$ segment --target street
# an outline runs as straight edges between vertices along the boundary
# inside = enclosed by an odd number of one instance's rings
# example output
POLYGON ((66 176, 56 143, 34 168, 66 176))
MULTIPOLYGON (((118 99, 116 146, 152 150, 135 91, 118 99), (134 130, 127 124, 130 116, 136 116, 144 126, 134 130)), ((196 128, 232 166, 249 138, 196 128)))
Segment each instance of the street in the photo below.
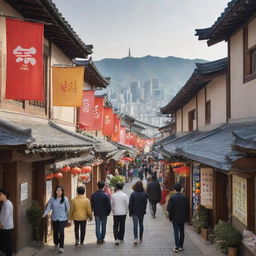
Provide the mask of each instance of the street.
MULTIPOLYGON (((65 255, 69 256, 74 255, 106 256, 110 255, 114 256, 143 255, 158 256, 177 255, 170 250, 174 247, 173 234, 171 223, 165 217, 160 206, 158 206, 156 219, 152 218, 149 213, 149 208, 147 211, 144 222, 144 238, 143 242, 136 245, 133 244, 133 225, 131 217, 127 217, 125 238, 124 243, 117 246, 114 243, 112 228, 112 215, 108 219, 106 241, 105 245, 96 245, 95 229, 95 225, 94 221, 88 223, 85 241, 85 245, 82 247, 75 248, 74 243, 74 238, 73 227, 66 229, 65 246, 65 255)), ((199 238, 199 236, 195 238, 195 233, 190 231, 186 233, 185 244, 185 251, 178 255, 190 256, 209 255, 221 255, 221 253, 208 245, 199 238), (196 243, 191 240, 196 240, 196 243)), ((44 249, 39 252, 36 256, 52 255, 56 255, 57 251, 54 250, 52 242, 48 245, 46 245, 44 249)), ((128 194, 132 193, 131 192, 132 183, 125 184, 124 191, 128 194)))

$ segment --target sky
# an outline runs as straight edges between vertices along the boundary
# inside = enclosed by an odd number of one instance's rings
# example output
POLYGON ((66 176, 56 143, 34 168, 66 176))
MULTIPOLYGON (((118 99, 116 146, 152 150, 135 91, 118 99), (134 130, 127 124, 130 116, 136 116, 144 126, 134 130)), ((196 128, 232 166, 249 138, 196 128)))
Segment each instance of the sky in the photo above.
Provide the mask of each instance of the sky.
POLYGON ((87 44, 93 44, 94 48, 92 56, 93 60, 99 60, 105 58, 120 58, 127 57, 129 46, 131 50, 132 57, 140 57, 148 55, 163 57, 173 56, 192 59, 201 58, 199 59, 213 60, 226 57, 227 53, 226 43, 223 42, 208 48, 206 41, 199 41, 195 35, 195 29, 208 27, 213 24, 227 5, 228 0, 53 0, 56 4, 58 8, 80 37, 87 44))

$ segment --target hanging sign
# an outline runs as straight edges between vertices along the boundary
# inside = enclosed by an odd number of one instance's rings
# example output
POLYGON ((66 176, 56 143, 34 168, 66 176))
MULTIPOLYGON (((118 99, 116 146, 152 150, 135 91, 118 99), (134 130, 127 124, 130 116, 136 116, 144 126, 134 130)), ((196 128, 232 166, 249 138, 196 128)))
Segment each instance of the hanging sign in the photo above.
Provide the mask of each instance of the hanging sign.
POLYGON ((97 97, 95 98, 94 107, 94 116, 93 114, 94 120, 94 129, 97 130, 102 130, 103 128, 103 111, 104 97, 97 97))

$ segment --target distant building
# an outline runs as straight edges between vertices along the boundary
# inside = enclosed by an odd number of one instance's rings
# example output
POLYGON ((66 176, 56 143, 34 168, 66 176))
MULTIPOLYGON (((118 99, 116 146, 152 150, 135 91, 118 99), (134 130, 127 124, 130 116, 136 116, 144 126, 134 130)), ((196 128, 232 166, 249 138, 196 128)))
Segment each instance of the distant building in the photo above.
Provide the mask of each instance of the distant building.
POLYGON ((147 100, 151 99, 152 91, 152 82, 150 81, 146 81, 146 83, 145 81, 143 85, 144 91, 144 99, 147 100))
POLYGON ((131 82, 130 86, 130 90, 132 95, 132 102, 137 102, 139 98, 139 94, 140 82, 136 81, 132 81, 134 82, 131 82))
POLYGON ((154 90, 155 89, 159 89, 159 83, 158 79, 154 78, 153 80, 152 78, 152 89, 154 90))

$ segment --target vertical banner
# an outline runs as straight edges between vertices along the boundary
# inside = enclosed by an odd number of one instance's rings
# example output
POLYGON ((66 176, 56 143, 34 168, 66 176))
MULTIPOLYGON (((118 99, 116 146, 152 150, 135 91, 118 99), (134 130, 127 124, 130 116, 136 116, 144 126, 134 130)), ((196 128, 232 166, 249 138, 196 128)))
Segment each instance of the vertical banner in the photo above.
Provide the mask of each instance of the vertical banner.
POLYGON ((116 142, 119 142, 120 138, 120 120, 117 114, 113 114, 113 129, 112 140, 116 142))
POLYGON ((43 24, 29 22, 7 18, 6 21, 7 53, 7 66, 6 89, 5 99, 26 100, 31 100, 44 101, 44 91, 43 68, 43 42, 44 28, 43 24))
POLYGON ((209 209, 213 209, 213 169, 211 168, 201 168, 201 205, 202 205, 209 209))
POLYGON ((90 130, 94 129, 94 107, 95 99, 94 94, 96 93, 92 90, 87 90, 83 92, 82 106, 79 109, 79 124, 87 130, 87 129, 90 130))
POLYGON ((97 130, 102 130, 103 128, 103 111, 104 97, 97 97, 95 98, 94 107, 94 116, 93 114, 94 120, 94 129, 97 130))
POLYGON ((83 95, 84 73, 84 67, 52 67, 52 79, 53 83, 52 87, 53 99, 53 106, 81 107, 82 103, 83 95))
POLYGON ((113 113, 112 108, 108 107, 104 107, 103 110, 103 135, 106 136, 111 136, 113 132, 113 113))
POLYGON ((130 145, 135 146, 136 142, 136 137, 132 132, 130 135, 130 145))
POLYGON ((126 128, 125 127, 121 127, 120 130, 120 138, 119 142, 123 144, 126 144, 126 128))

